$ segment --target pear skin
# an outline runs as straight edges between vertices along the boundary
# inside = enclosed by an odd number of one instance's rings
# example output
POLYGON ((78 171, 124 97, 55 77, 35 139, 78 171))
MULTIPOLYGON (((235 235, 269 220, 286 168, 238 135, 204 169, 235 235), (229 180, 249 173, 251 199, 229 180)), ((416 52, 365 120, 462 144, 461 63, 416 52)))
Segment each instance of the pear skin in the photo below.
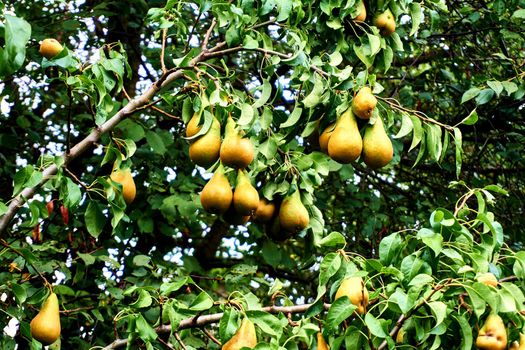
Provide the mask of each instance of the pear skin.
POLYGON ((301 200, 300 193, 297 188, 293 193, 285 197, 280 207, 279 213, 279 217, 280 227, 285 231, 292 233, 296 233, 301 231, 305 229, 309 224, 309 214, 306 208, 303 204, 301 200))
POLYGON ((349 298, 351 303, 357 307, 356 312, 361 315, 365 313, 369 300, 369 294, 367 289, 362 278, 360 277, 350 277, 344 279, 338 289, 335 296, 335 300, 345 296, 349 298))
POLYGON ((387 9, 387 10, 375 17, 373 23, 380 31, 380 34, 385 37, 389 36, 394 33, 396 28, 396 24, 394 16, 390 10, 391 9, 387 9))
POLYGON ((276 211, 276 206, 274 202, 270 202, 264 198, 260 198, 258 206, 254 214, 253 215, 253 220, 258 223, 265 223, 270 221, 273 217, 276 211))
POLYGON ((217 214, 224 214, 231 206, 233 197, 233 193, 229 182, 224 173, 224 168, 220 165, 212 177, 204 187, 200 195, 200 200, 203 207, 207 212, 217 214))
POLYGON ((241 215, 245 215, 249 216, 253 214, 257 209, 259 205, 259 196, 257 191, 252 185, 248 176, 244 170, 238 169, 237 184, 233 196, 233 202, 236 212, 241 215))
POLYGON ((356 120, 351 109, 350 108, 340 116, 336 124, 335 128, 328 141, 328 155, 334 160, 340 163, 347 164, 356 160, 361 154, 363 143, 357 124, 356 120))
POLYGON ((242 138, 238 131, 234 120, 229 115, 227 121, 224 140, 220 148, 220 158, 222 163, 227 166, 239 169, 244 169, 254 160, 254 150, 253 145, 248 138, 242 138))
POLYGON ((507 345, 507 334, 505 325, 503 321, 499 315, 495 314, 490 314, 486 319, 485 323, 479 331, 478 335, 476 339, 476 348, 483 350, 502 350, 506 349, 507 345))
POLYGON ((367 14, 366 9, 364 2, 363 0, 359 1, 357 5, 359 13, 353 20, 357 22, 364 22, 367 14))
POLYGON ((363 142, 363 152, 362 159, 367 165, 369 167, 373 169, 380 168, 388 164, 393 159, 393 145, 384 128, 382 120, 379 115, 374 125, 366 127, 363 142))
POLYGON ((191 137, 198 133, 202 127, 202 125, 199 125, 200 119, 201 119, 200 114, 196 113, 195 113, 187 124, 186 127, 186 132, 185 130, 186 137, 191 137))
POLYGON ((360 118, 366 120, 370 119, 377 104, 377 98, 373 94, 370 87, 364 86, 358 92, 355 96, 352 101, 352 109, 355 115, 360 118))
MULTIPOLYGON (((214 164, 218 159, 221 146, 220 125, 219 121, 214 117, 212 124, 208 132, 195 140, 190 144, 189 151, 189 155, 191 160, 198 165, 207 168, 214 164)), ((190 133, 194 131, 193 129, 190 133)))
POLYGON ((318 332, 317 335, 317 350, 330 350, 330 348, 326 342, 321 332, 318 332))
POLYGON ((51 292, 51 293, 44 303, 40 311, 32 320, 30 324, 30 329, 32 337, 45 345, 51 344, 59 338, 61 331, 58 299, 55 293, 51 292))
POLYGON ((495 275, 489 272, 479 275, 476 279, 477 281, 484 284, 488 286, 497 287, 498 285, 498 281, 495 275))
POLYGON ((120 184, 122 187, 122 194, 127 205, 132 203, 136 195, 136 186, 131 173, 130 169, 116 169, 110 174, 110 179, 115 182, 120 184))
POLYGON ((333 133, 335 125, 335 123, 331 123, 333 124, 328 125, 320 135, 319 138, 319 144, 321 152, 326 153, 328 153, 328 143, 330 138, 333 133))
POLYGON ((257 344, 257 340, 255 328, 254 324, 248 318, 244 318, 239 329, 237 331, 221 348, 223 350, 239 350, 243 347, 254 348, 257 344))
POLYGON ((39 52, 40 54, 48 59, 51 59, 59 54, 63 49, 62 45, 55 39, 49 38, 47 38, 42 41, 40 45, 39 52))

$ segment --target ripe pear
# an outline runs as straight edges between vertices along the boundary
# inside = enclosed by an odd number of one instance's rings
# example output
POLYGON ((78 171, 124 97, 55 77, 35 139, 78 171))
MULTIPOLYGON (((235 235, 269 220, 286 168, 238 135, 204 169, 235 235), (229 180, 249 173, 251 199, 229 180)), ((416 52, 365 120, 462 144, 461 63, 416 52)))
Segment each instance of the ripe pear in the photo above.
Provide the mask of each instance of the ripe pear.
POLYGON ((127 205, 132 203, 136 195, 136 187, 130 169, 115 169, 110 176, 110 179, 115 182, 120 184, 122 187, 122 194, 127 205))
POLYGON ((54 342, 59 338, 61 331, 58 299, 55 293, 51 292, 51 293, 44 303, 38 314, 34 317, 30 323, 30 329, 32 337, 44 345, 48 345, 54 342))
POLYGON ((476 279, 477 281, 486 285, 489 286, 497 287, 498 285, 498 281, 495 275, 489 272, 479 275, 476 279))
POLYGON ((236 212, 241 215, 246 215, 250 216, 257 210, 259 203, 259 196, 257 191, 252 185, 248 176, 245 171, 239 168, 237 178, 237 185, 236 185, 233 197, 233 202, 236 212))
POLYGON ((47 38, 42 41, 40 45, 39 52, 40 54, 48 59, 51 59, 59 54, 63 49, 62 45, 55 39, 49 38, 47 38))
POLYGON ((303 204, 301 200, 300 193, 297 188, 293 193, 285 197, 280 207, 279 214, 279 218, 280 226, 283 230, 288 232, 293 233, 299 232, 306 228, 309 224, 309 214, 306 208, 303 204))
MULTIPOLYGON (((214 117, 212 124, 206 134, 202 135, 191 143, 189 149, 189 155, 191 160, 198 165, 207 168, 214 164, 218 159, 221 146, 220 124, 218 120, 214 117)), ((190 129, 190 133, 194 131, 190 129)))
POLYGON ((350 277, 344 279, 338 289, 335 296, 335 300, 345 296, 349 298, 351 303, 357 307, 356 311, 360 314, 364 314, 369 301, 369 294, 367 289, 362 278, 360 277, 350 277))
POLYGON ((364 22, 366 18, 367 13, 366 12, 366 8, 364 2, 362 0, 358 2, 357 6, 359 13, 353 20, 357 22, 364 22))
POLYGON ((382 167, 388 164, 393 159, 393 145, 384 128, 382 120, 379 115, 374 125, 366 127, 363 142, 363 153, 362 158, 367 165, 369 167, 374 169, 382 167))
POLYGON ((396 24, 394 16, 390 10, 391 9, 387 9, 387 10, 375 17, 373 23, 380 31, 381 36, 389 36, 394 33, 396 28, 396 24))
POLYGON ((319 138, 319 142, 320 150, 324 153, 328 153, 328 143, 331 136, 333 134, 335 123, 331 123, 333 124, 328 125, 320 135, 319 138))
POLYGON ((506 349, 507 345, 507 335, 505 326, 503 321, 499 315, 495 314, 490 314, 487 318, 484 324, 480 330, 476 339, 476 348, 483 350, 502 350, 506 349))
POLYGON ((242 169, 246 168, 254 159, 254 150, 251 141, 247 138, 242 138, 239 132, 236 128, 236 124, 230 115, 227 120, 224 140, 220 148, 220 159, 223 164, 230 167, 242 169))
POLYGON ((518 344, 518 341, 514 341, 509 348, 509 350, 525 350, 525 335, 522 333, 520 333, 520 339, 518 344))
POLYGON ((355 96, 352 101, 352 109, 355 115, 360 118, 366 120, 370 119, 377 104, 377 100, 375 96, 374 96, 370 87, 364 86, 358 92, 355 96))
POLYGON ((276 210, 276 206, 274 202, 270 202, 264 198, 260 198, 258 206, 254 214, 253 215, 253 220, 256 222, 260 223, 264 223, 268 222, 272 219, 274 215, 276 210))
POLYGON ((334 160, 340 163, 346 164, 356 160, 361 154, 363 143, 357 124, 356 120, 351 109, 350 108, 340 116, 332 133, 328 141, 328 155, 334 160))
POLYGON ((233 194, 230 184, 224 173, 224 169, 221 164, 217 169, 212 177, 204 187, 200 195, 200 200, 203 207, 207 212, 218 214, 224 214, 232 204, 233 194))
POLYGON ((326 342, 321 332, 318 332, 317 335, 317 350, 330 350, 330 348, 326 342))
POLYGON ((254 324, 247 318, 244 318, 239 329, 237 331, 221 348, 223 350, 239 350, 243 347, 254 348, 257 344, 257 340, 255 328, 254 324))
POLYGON ((185 130, 186 137, 191 137, 198 133, 202 127, 202 125, 199 125, 200 119, 200 114, 196 113, 195 113, 187 124, 186 127, 186 132, 185 130))

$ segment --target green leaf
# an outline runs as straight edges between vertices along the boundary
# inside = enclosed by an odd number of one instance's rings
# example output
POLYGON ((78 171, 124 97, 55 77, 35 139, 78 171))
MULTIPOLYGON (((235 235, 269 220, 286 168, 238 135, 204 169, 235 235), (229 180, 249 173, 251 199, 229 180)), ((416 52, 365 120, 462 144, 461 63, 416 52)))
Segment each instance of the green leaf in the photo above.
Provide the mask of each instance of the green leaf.
POLYGON ((511 18, 516 19, 525 19, 525 9, 518 9, 520 10, 516 10, 512 15, 511 18))
POLYGON ((153 150, 156 153, 162 155, 166 152, 166 148, 162 138, 155 132, 150 130, 146 133, 146 139, 149 145, 153 150))
POLYGON ((494 95, 494 91, 491 89, 484 89, 480 91, 478 96, 476 98, 476 104, 478 105, 482 105, 490 101, 494 95))
POLYGON ((326 317, 326 327, 329 329, 335 329, 345 320, 352 315, 357 307, 353 305, 348 297, 341 297, 334 301, 331 305, 326 317))
POLYGON ((96 260, 96 258, 90 254, 87 254, 81 253, 79 251, 78 256, 85 262, 83 263, 87 266, 94 264, 96 260))
POLYGON ((479 89, 475 87, 466 91, 463 95, 461 100, 461 104, 476 97, 480 92, 480 89, 479 89))
POLYGON ((454 135, 455 153, 456 175, 458 179, 461 173, 462 161, 463 150, 462 147, 462 134, 460 129, 456 127, 454 129, 454 135))
POLYGON ((344 246, 346 243, 345 237, 340 233, 338 232, 331 232, 330 234, 325 237, 322 238, 319 242, 319 246, 331 247, 340 245, 344 246))
POLYGON ((367 33, 368 41, 369 39, 370 49, 370 56, 374 56, 375 55, 380 51, 381 45, 380 37, 377 36, 369 33, 367 33))
POLYGON ((388 236, 382 239, 379 245, 379 255, 380 261, 383 265, 387 266, 391 264, 398 253, 401 249, 401 244, 402 246, 403 241, 399 234, 400 233, 393 233, 388 236))
POLYGON ((138 292, 139 295, 136 301, 130 305, 130 307, 135 308, 143 308, 148 307, 152 305, 153 300, 149 292, 144 289, 139 289, 138 292))
POLYGON ((413 134, 411 146, 410 145, 409 151, 410 151, 416 147, 421 141, 423 139, 424 133, 421 121, 418 117, 413 115, 409 115, 410 118, 412 122, 413 128, 413 134))
POLYGON ((264 79, 262 86, 262 90, 261 95, 255 102, 252 106, 254 110, 255 109, 262 107, 269 99, 271 95, 272 89, 272 87, 270 83, 267 79, 264 79))
POLYGON ((243 103, 241 107, 241 115, 239 119, 237 120, 237 124, 240 126, 244 126, 250 124, 252 121, 254 117, 255 113, 254 109, 251 105, 247 103, 243 103))
POLYGON ((407 114, 403 113, 402 116, 402 122, 401 127, 399 131, 394 137, 395 138, 401 138, 409 134, 413 129, 413 124, 412 120, 407 114))
POLYGON ((135 326, 136 324, 135 330, 138 334, 141 339, 146 342, 150 342, 154 341, 157 337, 157 333, 156 333, 154 328, 149 325, 149 324, 140 313, 136 317, 135 326))
POLYGON ((410 36, 414 35, 418 30, 422 19, 422 14, 421 7, 420 3, 414 2, 410 4, 410 14, 412 21, 412 26, 409 35, 410 36))
POLYGON ((223 315, 220 320, 219 325, 219 335, 223 343, 223 344, 231 338, 237 331, 239 327, 238 323, 239 313, 234 310, 229 308, 224 311, 223 315))
POLYGON ((195 311, 202 311, 210 309, 213 305, 213 300, 207 293, 203 291, 193 300, 189 306, 189 309, 195 311))
POLYGON ((476 109, 473 109, 469 114, 469 115, 462 120, 461 123, 467 125, 474 125, 478 120, 478 115, 476 109))
MULTIPOLYGON (((280 128, 284 128, 292 126, 296 124, 299 120, 302 114, 303 109, 299 107, 296 105, 293 111, 289 116, 287 120, 280 125, 280 128)), ((305 103, 305 107, 307 107, 306 105, 305 103)))
POLYGON ((180 288, 188 283, 188 277, 181 277, 172 282, 163 283, 160 287, 160 293, 165 296, 169 296, 169 294, 180 289, 180 288))
POLYGON ((382 338, 387 338, 388 334, 383 328, 380 321, 374 316, 370 313, 367 313, 365 317, 365 323, 370 331, 371 334, 377 337, 382 338))
POLYGON ((149 263, 151 259, 149 256, 140 254, 133 257, 133 263, 134 265, 139 267, 144 266, 149 266, 149 263))
POLYGON ((283 330, 283 326, 277 317, 273 315, 262 311, 252 310, 245 313, 253 323, 254 322, 260 329, 261 327, 262 332, 278 338, 281 336, 283 330))
POLYGON ((505 81, 503 81, 501 82, 503 86, 507 92, 508 95, 510 95, 518 90, 518 86, 513 82, 505 81))
POLYGON ((325 285, 332 276, 334 276, 341 266, 341 262, 342 263, 340 254, 336 253, 329 253, 324 257, 319 269, 319 285, 325 285))
POLYGON ((107 220, 105 216, 99 206, 96 201, 89 201, 88 206, 84 214, 85 221, 87 230, 92 237, 98 238, 107 220))
POLYGON ((431 159, 435 160, 437 162, 440 158, 442 150, 442 145, 441 141, 442 131, 441 127, 439 125, 431 124, 427 124, 426 127, 427 133, 426 142, 427 150, 431 159))
POLYGON ((458 323, 460 327, 461 333, 460 340, 461 338, 461 350, 470 350, 472 349, 473 341, 473 337, 472 328, 464 315, 454 314, 452 314, 452 317, 454 317, 458 323))
POLYGON ((26 288, 22 285, 16 284, 12 284, 11 287, 14 294, 17 302, 19 305, 23 305, 27 298, 27 293, 26 288))
POLYGON ((314 75, 314 86, 309 94, 304 98, 303 103, 304 107, 306 108, 310 108, 314 107, 318 104, 320 103, 322 94, 324 90, 324 81, 322 77, 318 74, 316 72, 314 75))
POLYGON ((5 47, 0 49, 0 77, 4 77, 17 71, 24 63, 26 55, 26 47, 31 35, 31 25, 23 19, 7 14, 5 16, 4 36, 5 40, 5 47))
POLYGON ((65 181, 65 187, 63 182, 60 193, 60 197, 64 202, 64 206, 67 208, 72 208, 76 206, 80 201, 82 197, 82 194, 80 190, 78 185, 72 181, 69 177, 66 177, 64 181, 65 181))
POLYGON ((277 15, 276 21, 282 21, 288 19, 289 16, 292 10, 293 1, 291 0, 279 0, 278 2, 277 0, 278 17, 277 15))
POLYGON ((434 329, 438 327, 444 320, 447 315, 447 306, 445 303, 438 301, 434 301, 427 304, 430 308, 433 315, 436 320, 436 325, 435 323, 434 329))
POLYGON ((502 83, 498 81, 488 81, 487 84, 498 96, 500 95, 504 88, 502 83))
POLYGON ((417 234, 417 238, 421 240, 424 244, 433 250, 436 256, 439 255, 443 247, 443 238, 441 234, 437 233, 432 230, 425 228, 421 228, 417 234))

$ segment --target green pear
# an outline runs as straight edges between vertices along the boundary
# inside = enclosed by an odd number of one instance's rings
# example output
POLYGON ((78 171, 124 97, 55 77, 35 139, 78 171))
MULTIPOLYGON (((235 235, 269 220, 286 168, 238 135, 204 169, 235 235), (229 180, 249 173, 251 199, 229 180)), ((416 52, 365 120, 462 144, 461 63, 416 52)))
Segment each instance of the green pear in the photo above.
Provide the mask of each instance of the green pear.
POLYGON ((242 138, 236 127, 235 121, 229 115, 227 121, 224 140, 220 148, 220 158, 222 163, 226 166, 241 169, 245 168, 254 160, 254 149, 251 141, 247 138, 242 138))
MULTIPOLYGON (((191 160, 198 165, 207 168, 214 164, 218 159, 221 146, 220 123, 214 116, 213 118, 213 122, 206 134, 203 135, 192 141, 189 148, 189 155, 191 160)), ((195 131, 191 130, 190 134, 195 131)))
POLYGON ((369 167, 374 169, 382 167, 388 164, 393 159, 393 145, 384 128, 382 120, 379 115, 374 125, 366 127, 363 142, 363 152, 362 159, 367 165, 369 167))
POLYGON ((204 187, 200 195, 200 200, 203 207, 207 212, 218 214, 223 214, 228 210, 231 205, 233 197, 233 193, 229 182, 224 172, 224 168, 221 163, 212 177, 204 187))
POLYGON ((301 200, 300 193, 297 188, 293 193, 284 198, 280 207, 279 212, 279 220, 280 226, 283 230, 291 233, 295 233, 301 231, 306 228, 309 224, 309 214, 306 208, 303 204, 301 200))
POLYGON ((257 209, 259 205, 259 196, 257 191, 252 185, 248 176, 245 171, 246 170, 238 169, 237 184, 233 196, 233 202, 236 212, 241 215, 252 215, 257 209))
POLYGON ((350 277, 344 279, 338 289, 335 296, 335 300, 345 296, 349 298, 351 303, 357 307, 356 311, 360 314, 364 314, 368 305, 369 299, 369 294, 367 289, 362 278, 360 277, 350 277))
POLYGON ((479 331, 478 335, 476 339, 476 348, 483 350, 502 350, 506 349, 507 345, 507 334, 505 325, 503 321, 499 315, 495 314, 490 314, 486 319, 485 323, 479 331))
POLYGON ((32 337, 44 345, 48 345, 54 343, 59 338, 61 331, 58 299, 55 293, 51 292, 51 293, 44 303, 38 314, 34 317, 30 323, 30 329, 32 337))
POLYGON ((374 18, 373 23, 380 31, 381 36, 389 36, 395 32, 396 26, 395 18, 390 9, 387 9, 387 10, 380 14, 374 18))
POLYGON ((364 22, 367 14, 366 9, 364 2, 362 0, 357 3, 358 14, 353 20, 357 22, 364 22))
POLYGON ((244 318, 239 329, 237 331, 221 348, 223 350, 239 350, 244 347, 250 348, 254 348, 257 344, 257 340, 255 328, 254 324, 248 318, 244 318))
POLYGON ((357 122, 351 108, 349 108, 340 116, 332 133, 328 141, 328 155, 334 160, 340 163, 346 164, 355 161, 361 154, 363 143, 357 124, 357 122))

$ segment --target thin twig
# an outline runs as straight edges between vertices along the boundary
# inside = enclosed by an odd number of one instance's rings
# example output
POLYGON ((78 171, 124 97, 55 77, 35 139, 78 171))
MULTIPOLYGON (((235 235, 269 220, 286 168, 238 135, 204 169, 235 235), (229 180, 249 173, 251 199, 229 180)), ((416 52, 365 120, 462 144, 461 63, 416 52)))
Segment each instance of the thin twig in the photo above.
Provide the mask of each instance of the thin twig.
POLYGON ((64 167, 64 170, 69 176, 73 178, 73 180, 81 186, 85 188, 85 189, 89 189, 89 187, 85 184, 72 172, 66 167, 64 167))
POLYGON ((150 108, 164 115, 169 117, 170 118, 175 119, 182 122, 182 119, 179 117, 173 115, 155 106, 150 106, 150 108))
POLYGON ((213 18, 212 22, 206 33, 201 45, 201 49, 204 51, 206 51, 209 40, 213 29, 216 24, 216 20, 217 19, 213 18))
POLYGON ((171 349, 175 349, 172 345, 166 342, 162 339, 159 337, 156 339, 166 347, 166 348, 171 349))
POLYGON ((167 28, 164 28, 162 31, 162 39, 161 56, 160 58, 161 68, 164 75, 167 71, 165 64, 165 48, 166 44, 167 28))
POLYGON ((174 335, 176 339, 184 350, 188 350, 187 349, 185 345, 177 332, 175 332, 174 335))
POLYGON ((212 333, 205 328, 200 329, 215 343, 219 346, 222 346, 221 342, 214 337, 212 333))

